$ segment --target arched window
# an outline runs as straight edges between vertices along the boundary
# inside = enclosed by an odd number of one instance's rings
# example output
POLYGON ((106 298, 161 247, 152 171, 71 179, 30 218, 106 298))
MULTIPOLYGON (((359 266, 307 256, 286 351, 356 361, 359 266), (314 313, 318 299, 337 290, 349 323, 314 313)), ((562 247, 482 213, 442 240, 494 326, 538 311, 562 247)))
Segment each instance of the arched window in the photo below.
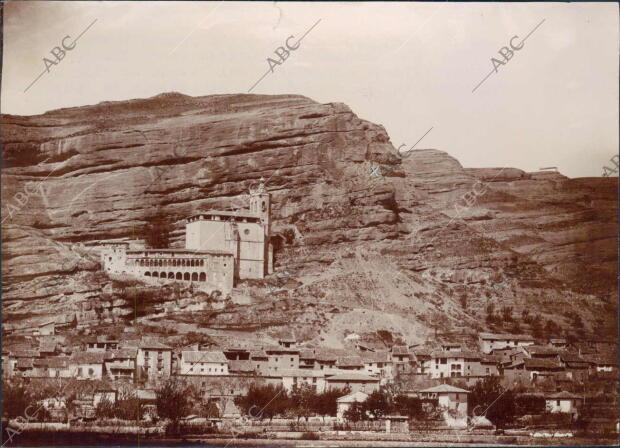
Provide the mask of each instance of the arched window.
POLYGON ((173 272, 169 272, 168 275, 168 279, 174 279, 174 274, 173 272))
POLYGON ((187 271, 185 274, 184 272, 183 278, 184 280, 189 281, 190 279, 190 275, 187 271))
POLYGON ((156 270, 154 273, 153 271, 152 277, 154 277, 158 278, 159 276, 158 272, 156 270))
POLYGON ((151 276, 150 272, 147 271, 147 273, 146 271, 144 275, 147 276, 151 276))
POLYGON ((201 259, 200 262, 200 266, 204 266, 204 260, 201 259))
POLYGON ((176 280, 182 280, 182 274, 181 272, 177 272, 176 275, 176 280))
POLYGON ((198 281, 198 275, 195 271, 193 274, 192 272, 191 280, 194 281, 198 281))
POLYGON ((201 272, 199 276, 199 281, 201 282, 205 282, 206 280, 206 273, 202 272, 201 272))

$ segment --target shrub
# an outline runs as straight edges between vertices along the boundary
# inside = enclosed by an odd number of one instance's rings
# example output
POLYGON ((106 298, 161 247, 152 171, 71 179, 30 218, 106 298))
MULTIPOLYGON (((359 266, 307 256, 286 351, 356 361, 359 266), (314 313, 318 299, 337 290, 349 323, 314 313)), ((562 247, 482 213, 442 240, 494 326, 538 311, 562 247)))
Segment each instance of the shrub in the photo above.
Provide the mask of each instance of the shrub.
POLYGON ((317 433, 308 431, 303 433, 302 434, 300 438, 303 440, 320 440, 320 436, 317 433))

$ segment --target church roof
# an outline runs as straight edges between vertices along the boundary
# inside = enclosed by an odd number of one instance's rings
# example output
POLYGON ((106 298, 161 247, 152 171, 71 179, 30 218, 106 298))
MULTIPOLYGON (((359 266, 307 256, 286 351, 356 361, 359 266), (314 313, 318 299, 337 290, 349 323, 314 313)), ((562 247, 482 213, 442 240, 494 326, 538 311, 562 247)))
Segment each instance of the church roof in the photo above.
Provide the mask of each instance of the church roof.
POLYGON ((202 212, 189 216, 188 219, 199 217, 202 215, 217 216, 225 216, 245 218, 254 218, 259 219, 261 216, 248 210, 228 211, 209 210, 209 211, 202 212))
POLYGON ((186 253, 196 255, 228 255, 233 256, 232 252, 217 250, 206 250, 186 249, 140 249, 126 250, 127 254, 142 253, 186 253))

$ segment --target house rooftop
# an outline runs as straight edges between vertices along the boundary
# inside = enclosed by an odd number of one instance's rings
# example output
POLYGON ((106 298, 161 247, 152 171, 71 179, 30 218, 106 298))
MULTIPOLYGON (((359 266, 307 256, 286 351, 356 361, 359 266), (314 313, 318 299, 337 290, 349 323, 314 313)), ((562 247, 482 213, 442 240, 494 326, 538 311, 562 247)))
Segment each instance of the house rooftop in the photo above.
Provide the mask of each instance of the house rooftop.
POLYGON ((418 392, 425 393, 469 393, 469 391, 462 389, 446 384, 442 384, 440 385, 421 390, 418 392))
POLYGON ((348 373, 343 373, 331 375, 326 377, 326 381, 355 381, 378 382, 380 378, 376 378, 368 375, 352 372, 346 372, 348 373))
POLYGON ((102 351, 98 352, 73 352, 70 358, 70 362, 74 364, 103 364, 105 357, 105 352, 102 351))
POLYGON ((339 403, 346 403, 361 402, 365 401, 368 397, 368 394, 365 393, 361 391, 357 391, 338 398, 337 401, 339 403))
POLYGON ((182 358, 185 362, 194 363, 224 363, 228 362, 226 357, 222 351, 182 351, 182 358))
POLYGON ((549 395, 545 395, 546 398, 553 399, 580 399, 584 398, 580 396, 569 392, 567 391, 562 391, 560 392, 554 393, 549 395))
POLYGON ((229 371, 234 372, 244 372, 248 373, 254 371, 254 364, 249 360, 229 360, 228 363, 229 367, 229 371))
POLYGON ((409 355, 409 350, 407 346, 405 345, 396 345, 392 347, 392 354, 396 355, 403 356, 409 355))
POLYGON ((485 340, 507 340, 530 341, 534 341, 534 338, 532 336, 523 334, 506 334, 484 333, 480 333, 478 338, 485 340))

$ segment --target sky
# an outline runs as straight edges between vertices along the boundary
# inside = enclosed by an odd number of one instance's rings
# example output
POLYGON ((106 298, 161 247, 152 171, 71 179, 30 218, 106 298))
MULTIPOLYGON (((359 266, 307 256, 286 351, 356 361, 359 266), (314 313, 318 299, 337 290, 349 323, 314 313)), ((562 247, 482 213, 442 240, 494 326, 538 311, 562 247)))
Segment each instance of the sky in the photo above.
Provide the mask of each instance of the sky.
POLYGON ((618 90, 619 20, 617 3, 470 3, 250 2, 50 2, 27 1, 5 3, 1 113, 32 115, 59 108, 146 97, 173 91, 194 96, 246 92, 267 73, 251 92, 259 94, 301 94, 321 103, 340 102, 347 104, 359 117, 384 126, 394 147, 419 148, 434 148, 448 152, 466 167, 516 167, 529 172, 553 165, 569 177, 602 176, 604 166, 616 169, 610 160, 618 151, 618 90), (288 42, 294 49, 283 61, 274 51, 288 42), (57 46, 62 47, 63 38, 68 50, 60 60, 49 53, 57 46), (515 46, 505 59, 498 51, 515 46))

